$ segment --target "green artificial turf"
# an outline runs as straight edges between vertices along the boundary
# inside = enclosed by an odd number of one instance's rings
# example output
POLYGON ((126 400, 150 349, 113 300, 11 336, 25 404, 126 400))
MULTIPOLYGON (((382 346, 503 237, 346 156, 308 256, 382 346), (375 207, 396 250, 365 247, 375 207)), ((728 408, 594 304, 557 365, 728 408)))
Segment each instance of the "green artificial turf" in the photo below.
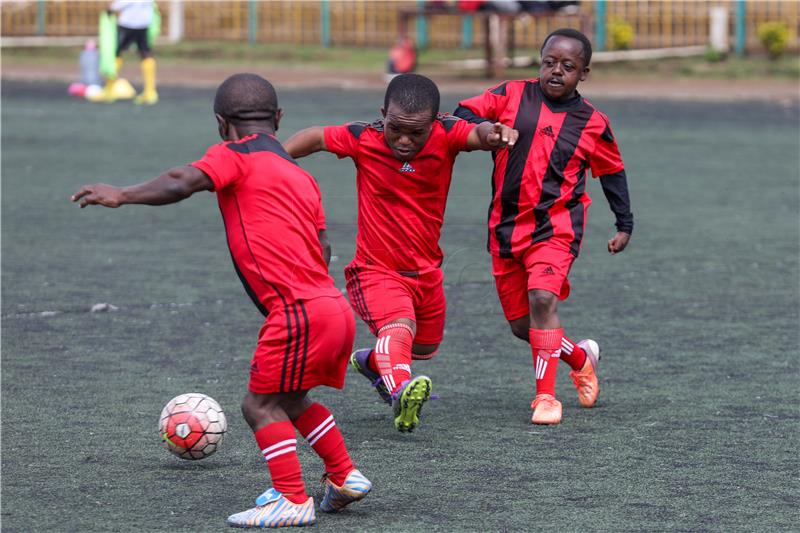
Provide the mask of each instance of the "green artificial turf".
MULTIPOLYGON (((567 336, 596 338, 603 349, 600 398, 596 409, 580 409, 564 364, 557 382, 565 417, 557 428, 529 425, 533 378, 529 347, 512 337, 495 296, 484 239, 491 164, 488 154, 464 154, 456 166, 443 236, 449 321, 439 357, 413 365, 431 377, 439 400, 426 405, 420 428, 409 436, 394 431, 388 410, 363 378, 349 371, 344 392, 322 389, 312 394, 332 409, 358 467, 375 483, 372 495, 339 515, 318 514, 318 531, 796 531, 800 506, 798 461, 798 265, 799 245, 798 106, 722 103, 594 102, 611 117, 627 168, 637 228, 627 252, 613 257, 604 252, 614 222, 598 183, 591 183, 592 206, 582 253, 571 274, 573 294, 560 308, 567 336)), ((175 206, 78 210, 68 198, 84 182, 134 183, 200 157, 216 135, 209 91, 164 88, 159 106, 95 105, 68 98, 61 86, 4 82, 2 100, 2 521, 3 531, 226 531, 226 515, 246 509, 269 484, 267 468, 237 407, 246 385, 249 361, 262 318, 245 294, 232 267, 214 196, 205 192, 175 206), (229 431, 218 454, 203 461, 183 462, 160 448, 156 425, 161 407, 175 395, 196 390, 216 398, 228 413, 229 431), (118 306, 117 312, 89 313, 91 306, 102 301, 118 306)), ((300 162, 317 177, 323 193, 336 260, 330 266, 338 286, 343 287, 342 270, 353 254, 356 215, 353 164, 321 153, 300 162)), ((384 97, 379 92, 279 91, 286 116, 278 135, 283 139, 304 126, 375 118, 384 97)), ((303 444, 298 447, 309 493, 319 499, 322 462, 303 444)), ((369 332, 359 323, 357 346, 371 343, 369 332)), ((459 95, 445 95, 443 109, 453 109, 459 95)))

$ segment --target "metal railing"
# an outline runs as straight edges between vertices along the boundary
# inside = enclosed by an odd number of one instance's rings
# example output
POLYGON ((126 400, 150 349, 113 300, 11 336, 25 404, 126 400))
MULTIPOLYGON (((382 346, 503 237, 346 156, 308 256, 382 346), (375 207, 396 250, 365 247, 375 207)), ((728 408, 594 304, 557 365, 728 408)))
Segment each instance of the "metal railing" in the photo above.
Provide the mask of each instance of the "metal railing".
MULTIPOLYGON (((332 46, 389 47, 396 39, 399 11, 420 8, 424 4, 413 0, 375 1, 364 0, 268 1, 241 0, 219 1, 162 0, 159 4, 162 14, 163 28, 179 28, 179 38, 190 40, 214 40, 332 46), (177 12, 183 23, 170 26, 170 19, 177 12)), ((634 33, 632 48, 653 48, 702 45, 709 43, 709 10, 717 5, 727 8, 730 14, 730 35, 735 36, 740 31, 741 46, 748 50, 760 49, 756 29, 764 21, 783 21, 789 29, 791 49, 798 50, 798 27, 800 23, 800 3, 792 0, 710 0, 706 1, 680 0, 646 1, 624 1, 583 2, 579 5, 580 15, 593 19, 595 46, 602 50, 611 43, 600 20, 619 20, 631 25, 634 33), (606 35, 605 43, 597 42, 597 34, 606 35)), ((89 36, 96 34, 98 14, 109 5, 106 1, 36 0, 5 0, 0 3, 1 19, 0 31, 4 37, 25 36, 89 36)), ((453 15, 435 16, 424 22, 416 22, 410 29, 417 39, 434 48, 481 47, 484 33, 470 23, 469 15, 453 15)), ((545 35, 557 27, 576 26, 575 16, 539 17, 521 14, 513 21, 516 46, 520 49, 537 49, 545 35)))

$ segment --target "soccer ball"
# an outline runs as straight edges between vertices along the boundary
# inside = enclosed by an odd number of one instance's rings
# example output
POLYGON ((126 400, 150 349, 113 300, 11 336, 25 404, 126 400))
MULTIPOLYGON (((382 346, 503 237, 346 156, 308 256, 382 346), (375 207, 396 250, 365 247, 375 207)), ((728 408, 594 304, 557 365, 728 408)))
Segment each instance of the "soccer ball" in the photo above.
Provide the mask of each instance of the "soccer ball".
POLYGON ((180 395, 169 401, 161 411, 159 429, 163 446, 172 453, 183 459, 192 460, 199 460, 213 454, 219 447, 227 428, 226 417, 220 405, 215 400, 208 396, 200 393, 189 393, 180 395))

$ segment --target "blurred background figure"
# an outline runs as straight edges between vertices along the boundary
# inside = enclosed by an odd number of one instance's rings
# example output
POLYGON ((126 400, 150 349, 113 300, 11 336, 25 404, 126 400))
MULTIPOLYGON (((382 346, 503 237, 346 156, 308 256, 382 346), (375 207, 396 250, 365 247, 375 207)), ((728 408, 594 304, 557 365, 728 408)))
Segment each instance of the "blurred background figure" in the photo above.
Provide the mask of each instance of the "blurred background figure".
POLYGON ((69 94, 78 97, 83 97, 87 94, 98 94, 102 92, 101 83, 101 79, 99 71, 99 52, 97 48, 97 42, 93 39, 86 40, 85 49, 81 52, 79 60, 80 72, 80 81, 71 84, 68 90, 69 94))
POLYGON ((416 68, 417 62, 417 52, 416 47, 412 39, 406 36, 403 36, 398 38, 395 44, 390 50, 387 68, 386 80, 388 81, 400 74, 413 72, 416 68))
POLYGON ((135 42, 141 61, 141 68, 143 83, 143 90, 133 101, 138 104, 152 105, 158 102, 158 94, 156 88, 156 62, 152 52, 151 44, 151 26, 154 22, 154 16, 155 4, 150 0, 115 0, 110 4, 109 11, 117 15, 116 76, 110 77, 107 81, 104 97, 105 101, 131 98, 135 96, 135 91, 128 87, 126 81, 118 77, 122 64, 121 54, 135 42))

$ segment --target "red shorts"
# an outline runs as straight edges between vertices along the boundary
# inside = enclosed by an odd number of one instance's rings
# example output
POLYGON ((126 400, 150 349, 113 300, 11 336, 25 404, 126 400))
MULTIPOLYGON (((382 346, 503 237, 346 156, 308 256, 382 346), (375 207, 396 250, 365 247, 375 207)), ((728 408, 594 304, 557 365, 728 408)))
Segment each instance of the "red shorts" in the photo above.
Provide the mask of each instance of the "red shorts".
POLYGON ((570 285, 567 277, 575 257, 569 252, 569 246, 561 246, 554 242, 548 241, 531 246, 521 258, 510 258, 492 257, 492 270, 497 291, 506 319, 510 321, 527 316, 530 312, 528 291, 536 289, 545 290, 557 295, 560 300, 564 300, 570 295, 570 285))
POLYGON ((355 320, 351 309, 344 296, 324 296, 308 300, 301 300, 287 306, 270 312, 261 329, 257 346, 251 362, 249 389, 252 393, 268 394, 300 391, 323 385, 341 389, 344 385, 345 374, 355 335, 355 320))
POLYGON ((446 301, 443 286, 443 275, 441 270, 437 268, 421 274, 412 273, 402 274, 379 267, 360 265, 353 262, 345 268, 346 287, 352 304, 356 312, 376 336, 381 327, 397 319, 406 318, 416 321, 416 335, 413 341, 419 344, 439 344, 443 338, 446 310, 446 301))

